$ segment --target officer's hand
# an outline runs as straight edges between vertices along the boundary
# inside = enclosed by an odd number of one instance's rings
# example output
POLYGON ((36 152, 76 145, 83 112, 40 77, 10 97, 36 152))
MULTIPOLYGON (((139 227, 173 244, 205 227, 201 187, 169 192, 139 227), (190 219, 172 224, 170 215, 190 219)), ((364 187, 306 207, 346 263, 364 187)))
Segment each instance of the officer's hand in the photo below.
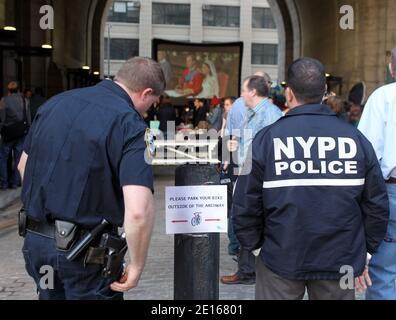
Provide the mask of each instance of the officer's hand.
POLYGON ((223 171, 227 173, 228 171, 229 166, 229 162, 227 161, 225 161, 223 165, 223 171))
POLYGON ((355 279, 355 288, 358 293, 364 293, 364 292, 368 287, 372 286, 372 282, 370 276, 369 277, 368 267, 366 266, 364 273, 359 277, 355 279))
POLYGON ((135 268, 131 265, 128 265, 124 274, 120 280, 119 282, 115 282, 111 284, 111 290, 115 291, 116 292, 126 292, 136 287, 137 287, 142 271, 135 268))

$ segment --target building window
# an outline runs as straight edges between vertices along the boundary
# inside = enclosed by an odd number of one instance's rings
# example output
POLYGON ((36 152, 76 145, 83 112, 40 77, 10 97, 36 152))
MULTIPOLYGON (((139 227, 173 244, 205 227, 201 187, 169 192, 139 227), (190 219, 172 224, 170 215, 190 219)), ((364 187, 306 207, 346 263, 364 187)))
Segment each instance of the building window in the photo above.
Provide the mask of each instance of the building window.
POLYGON ((173 4, 157 3, 153 3, 152 10, 153 14, 152 21, 153 24, 180 25, 190 25, 190 4, 173 4))
POLYGON ((276 25, 270 8, 258 8, 254 7, 253 10, 252 23, 253 21, 253 28, 268 29, 276 29, 276 25))
MULTIPOLYGON (((139 40, 135 39, 111 39, 110 44, 110 60, 128 60, 128 59, 139 55, 139 40)), ((105 38, 105 49, 104 47, 105 55, 105 59, 108 59, 108 38, 105 38)))
POLYGON ((240 27, 240 7, 232 6, 225 6, 205 5, 203 11, 203 26, 231 27, 240 27))
POLYGON ((111 22, 137 23, 139 23, 140 19, 140 8, 141 7, 137 6, 137 2, 127 1, 129 2, 123 1, 115 1, 111 7, 109 12, 108 21, 111 22))
POLYGON ((278 45, 270 44, 253 44, 252 47, 252 64, 263 65, 277 65, 278 63, 278 45))

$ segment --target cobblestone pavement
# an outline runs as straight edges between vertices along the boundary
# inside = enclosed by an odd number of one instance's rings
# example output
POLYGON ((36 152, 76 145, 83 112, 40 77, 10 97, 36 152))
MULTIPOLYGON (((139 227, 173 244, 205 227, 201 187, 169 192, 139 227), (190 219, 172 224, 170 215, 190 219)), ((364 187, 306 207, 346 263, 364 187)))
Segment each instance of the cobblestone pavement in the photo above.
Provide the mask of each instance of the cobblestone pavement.
POLYGON ((17 199, 20 195, 21 191, 21 188, 17 188, 19 189, 13 189, 1 190, 0 193, 0 209, 3 209, 9 206, 11 202, 12 204, 16 198, 17 199))
MULTIPOLYGON (((165 207, 164 203, 165 193, 165 186, 169 186, 173 185, 173 178, 165 175, 156 176, 156 189, 155 198, 157 218, 146 267, 138 287, 126 294, 125 298, 129 300, 173 300, 173 279, 174 237, 165 234, 165 207)), ((24 300, 37 299, 34 283, 25 271, 23 258, 21 253, 22 241, 17 234, 17 229, 15 225, 0 231, 0 300, 24 300)), ((249 300, 254 299, 254 286, 236 285, 232 286, 220 285, 220 300, 249 300)), ((237 265, 235 261, 231 257, 227 255, 227 235, 221 235, 220 260, 220 276, 232 274, 236 271, 237 265)), ((14 218, 21 203, 16 203, 6 210, 0 211, 0 223, 2 218, 14 218)), ((359 295, 357 299, 363 299, 359 295)))

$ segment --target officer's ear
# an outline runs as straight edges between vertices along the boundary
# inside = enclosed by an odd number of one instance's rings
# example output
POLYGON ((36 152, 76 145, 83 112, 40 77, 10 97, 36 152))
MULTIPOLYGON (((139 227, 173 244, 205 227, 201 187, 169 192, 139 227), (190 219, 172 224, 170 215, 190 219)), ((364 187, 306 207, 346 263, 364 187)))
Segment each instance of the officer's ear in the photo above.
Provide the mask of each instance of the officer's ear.
POLYGON ((151 94, 152 96, 154 91, 152 90, 154 89, 148 88, 144 90, 143 90, 141 94, 141 97, 143 100, 151 96, 151 94))
POLYGON ((287 105, 290 106, 293 102, 294 98, 295 100, 294 94, 290 87, 287 87, 285 90, 285 94, 287 105))

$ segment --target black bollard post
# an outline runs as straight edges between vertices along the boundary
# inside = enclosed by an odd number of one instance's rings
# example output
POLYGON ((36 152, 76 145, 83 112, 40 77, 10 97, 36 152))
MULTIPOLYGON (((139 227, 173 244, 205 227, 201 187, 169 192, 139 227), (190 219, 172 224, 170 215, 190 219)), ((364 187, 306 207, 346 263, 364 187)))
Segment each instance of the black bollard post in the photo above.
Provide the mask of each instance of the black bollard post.
MULTIPOLYGON (((175 235, 174 272, 174 300, 219 300, 219 263, 220 237, 218 233, 212 234, 191 234, 175 235)), ((219 175, 214 165, 184 165, 176 168, 175 181, 175 186, 219 185, 219 175)))

